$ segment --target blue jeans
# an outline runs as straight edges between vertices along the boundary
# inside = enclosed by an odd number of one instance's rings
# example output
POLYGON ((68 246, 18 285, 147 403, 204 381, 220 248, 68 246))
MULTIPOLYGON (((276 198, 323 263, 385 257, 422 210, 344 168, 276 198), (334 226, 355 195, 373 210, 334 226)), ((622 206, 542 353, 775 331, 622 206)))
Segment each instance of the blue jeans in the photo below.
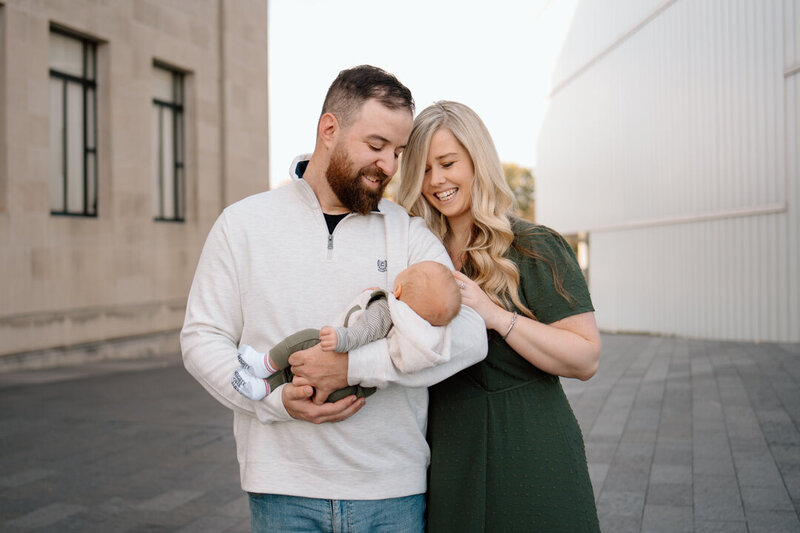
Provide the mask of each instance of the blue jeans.
POLYGON ((248 493, 251 513, 251 526, 254 533, 271 532, 283 532, 370 533, 375 532, 398 533, 420 533, 424 531, 425 498, 423 494, 378 500, 331 500, 282 495, 248 493))

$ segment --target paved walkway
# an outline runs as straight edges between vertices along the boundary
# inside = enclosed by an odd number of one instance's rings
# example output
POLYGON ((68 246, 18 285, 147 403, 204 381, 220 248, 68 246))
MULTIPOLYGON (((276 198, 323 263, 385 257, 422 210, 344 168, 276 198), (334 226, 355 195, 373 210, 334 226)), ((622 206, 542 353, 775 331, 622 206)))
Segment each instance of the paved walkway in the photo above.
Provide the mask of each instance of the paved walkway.
MULTIPOLYGON (((600 371, 587 383, 564 379, 564 385, 582 427, 603 531, 607 533, 636 532, 800 532, 800 345, 726 343, 640 336, 606 335, 600 371)), ((194 382, 173 357, 151 360, 95 364, 86 367, 0 375, 0 530, 10 532, 67 532, 249 531, 248 504, 239 487, 230 415, 194 382)))

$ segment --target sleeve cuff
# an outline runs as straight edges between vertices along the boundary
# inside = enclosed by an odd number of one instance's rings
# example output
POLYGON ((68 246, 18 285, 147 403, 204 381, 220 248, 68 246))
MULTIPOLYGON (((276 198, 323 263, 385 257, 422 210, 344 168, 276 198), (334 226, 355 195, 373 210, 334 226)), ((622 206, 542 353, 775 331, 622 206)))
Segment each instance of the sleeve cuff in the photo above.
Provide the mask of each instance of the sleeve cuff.
POLYGON ((391 366, 391 361, 388 355, 388 342, 383 338, 350 351, 348 359, 348 385, 360 385, 364 387, 375 387, 382 388, 387 385, 387 379, 390 369, 384 368, 387 363, 391 366))
POLYGON ((255 406, 256 415, 259 421, 263 423, 268 423, 280 421, 289 421, 294 420, 285 408, 282 401, 282 388, 286 385, 281 385, 273 391, 262 400, 258 402, 254 402, 255 406))

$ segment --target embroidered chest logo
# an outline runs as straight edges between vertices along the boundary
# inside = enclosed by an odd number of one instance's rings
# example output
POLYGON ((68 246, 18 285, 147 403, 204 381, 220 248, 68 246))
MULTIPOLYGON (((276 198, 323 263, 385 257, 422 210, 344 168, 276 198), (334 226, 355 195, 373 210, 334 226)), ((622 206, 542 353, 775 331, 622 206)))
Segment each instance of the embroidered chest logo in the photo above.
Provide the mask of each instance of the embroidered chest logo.
POLYGON ((377 260, 377 268, 379 272, 383 273, 387 272, 387 260, 379 260, 381 259, 377 260))

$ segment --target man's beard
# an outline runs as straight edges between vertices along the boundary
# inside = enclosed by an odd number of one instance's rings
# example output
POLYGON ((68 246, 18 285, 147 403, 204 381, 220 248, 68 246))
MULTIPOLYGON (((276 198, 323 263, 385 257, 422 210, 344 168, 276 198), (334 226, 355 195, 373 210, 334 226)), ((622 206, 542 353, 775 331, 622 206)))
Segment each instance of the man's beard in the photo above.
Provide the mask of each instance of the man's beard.
POLYGON ((326 172, 328 183, 340 202, 349 210, 360 214, 365 215, 376 209, 386 186, 391 179, 375 165, 369 166, 356 171, 345 149, 338 144, 334 149, 326 172), (380 180, 380 187, 375 191, 366 188, 362 183, 362 176, 374 177, 380 180))

